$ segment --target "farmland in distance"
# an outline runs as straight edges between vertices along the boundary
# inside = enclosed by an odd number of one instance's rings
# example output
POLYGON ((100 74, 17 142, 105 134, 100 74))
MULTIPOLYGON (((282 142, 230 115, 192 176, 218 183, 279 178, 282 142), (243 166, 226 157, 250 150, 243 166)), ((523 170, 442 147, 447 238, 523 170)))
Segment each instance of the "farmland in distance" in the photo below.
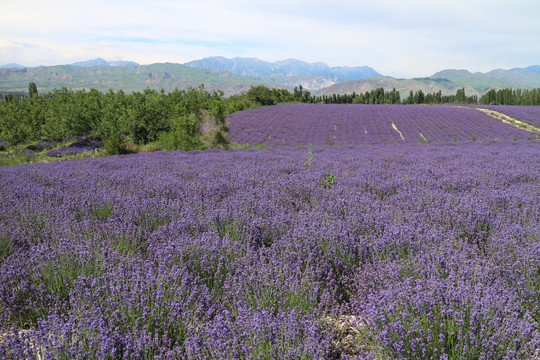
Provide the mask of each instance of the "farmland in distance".
POLYGON ((259 144, 271 145, 326 144, 370 144, 450 142, 490 139, 512 140, 533 138, 535 133, 514 127, 473 108, 449 106, 395 105, 330 105, 308 104, 283 104, 270 107, 263 107, 234 114, 229 117, 230 135, 233 141, 252 145, 259 144))

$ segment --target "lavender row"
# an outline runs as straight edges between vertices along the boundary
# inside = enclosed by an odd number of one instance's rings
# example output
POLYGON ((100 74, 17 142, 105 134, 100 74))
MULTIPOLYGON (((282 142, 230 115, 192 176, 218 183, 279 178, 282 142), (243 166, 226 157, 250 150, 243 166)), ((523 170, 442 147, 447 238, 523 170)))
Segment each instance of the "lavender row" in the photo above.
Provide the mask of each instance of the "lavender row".
POLYGON ((527 359, 534 357, 540 345, 540 249, 538 242, 540 211, 539 143, 517 142, 448 144, 354 147, 289 147, 261 150, 162 152, 0 168, 0 358, 70 358, 239 359, 266 358, 285 359, 373 358, 382 359, 452 358, 527 359))
POLYGON ((526 122, 536 127, 540 128, 540 106, 528 106, 506 105, 475 105, 475 107, 485 108, 497 111, 505 114, 518 120, 526 122))
POLYGON ((494 139, 514 140, 531 138, 535 134, 513 127, 474 109, 443 106, 400 105, 325 105, 303 104, 282 104, 274 106, 258 108, 230 115, 228 119, 230 130, 230 136, 236 143, 251 144, 283 145, 308 144, 368 144, 469 141, 473 140, 494 139))

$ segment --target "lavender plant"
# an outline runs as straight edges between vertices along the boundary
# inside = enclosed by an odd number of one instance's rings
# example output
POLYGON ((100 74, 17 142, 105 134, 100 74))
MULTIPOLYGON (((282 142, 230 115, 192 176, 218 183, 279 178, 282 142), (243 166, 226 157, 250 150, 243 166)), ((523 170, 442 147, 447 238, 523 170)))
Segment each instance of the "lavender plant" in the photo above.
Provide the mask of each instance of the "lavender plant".
MULTIPOLYGON (((537 356, 540 345, 540 254, 538 244, 540 210, 539 145, 516 131, 518 141, 445 143, 380 145, 331 147, 314 145, 308 150, 317 161, 306 167, 306 147, 156 152, 0 168, 0 247, 0 358, 108 359, 284 359, 401 359, 434 358, 465 359, 529 359, 537 356)), ((407 140, 406 127, 393 120, 407 140)), ((473 131, 480 141, 482 132, 473 131)))

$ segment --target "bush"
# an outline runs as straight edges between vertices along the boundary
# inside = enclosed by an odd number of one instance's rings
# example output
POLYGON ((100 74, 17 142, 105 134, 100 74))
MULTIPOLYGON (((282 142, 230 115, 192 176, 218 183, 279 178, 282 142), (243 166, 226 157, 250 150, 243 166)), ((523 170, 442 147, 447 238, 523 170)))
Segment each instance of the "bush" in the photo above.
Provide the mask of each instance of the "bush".
POLYGON ((200 133, 198 123, 194 120, 187 117, 182 117, 176 121, 176 123, 171 131, 161 133, 158 140, 159 147, 163 150, 183 150, 187 151, 197 149, 203 147, 200 138, 200 133))
POLYGON ((268 88, 264 86, 260 85, 261 86, 256 86, 251 88, 247 93, 248 98, 250 101, 258 103, 264 106, 267 106, 276 104, 276 100, 272 91, 268 88))
POLYGON ((201 144, 200 140, 196 137, 192 137, 187 134, 183 131, 179 129, 169 132, 165 132, 161 134, 158 140, 159 147, 163 150, 183 150, 187 151, 199 148, 201 144))
POLYGON ((118 132, 112 132, 109 136, 104 143, 104 149, 107 154, 112 155, 119 154, 117 155, 126 154, 130 152, 124 139, 122 135, 118 132))

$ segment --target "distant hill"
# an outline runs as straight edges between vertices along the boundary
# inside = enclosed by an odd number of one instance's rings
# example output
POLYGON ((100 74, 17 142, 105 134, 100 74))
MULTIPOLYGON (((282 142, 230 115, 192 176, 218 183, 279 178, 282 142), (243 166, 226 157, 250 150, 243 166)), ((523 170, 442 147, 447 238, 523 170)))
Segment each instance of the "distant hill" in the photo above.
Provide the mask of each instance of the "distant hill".
POLYGON ((479 72, 473 73, 466 70, 445 70, 432 75, 431 78, 442 78, 450 80, 455 83, 462 84, 467 84, 479 92, 483 93, 492 88, 500 89, 501 88, 535 88, 540 87, 540 66, 532 66, 525 68, 516 68, 508 70, 499 69, 484 73, 479 72))
MULTIPOLYGON (((402 98, 406 98, 411 90, 414 92, 421 90, 425 93, 440 92, 444 95, 456 94, 457 89, 464 87, 456 84, 449 80, 441 78, 434 78, 398 79, 391 77, 378 77, 376 78, 366 79, 344 82, 327 87, 314 92, 317 95, 343 94, 360 93, 364 93, 379 88, 383 88, 389 91, 394 88, 399 91, 402 98)), ((477 95, 480 93, 468 86, 465 85, 466 95, 477 95)))
POLYGON ((135 62, 129 61, 113 61, 109 62, 101 58, 97 58, 95 59, 69 64, 71 65, 69 66, 89 67, 100 66, 139 66, 139 64, 135 62))
POLYGON ((337 83, 349 80, 354 80, 382 76, 382 75, 370 67, 366 66, 352 67, 330 67, 326 64, 321 62, 309 63, 304 61, 293 59, 288 59, 275 62, 268 62, 255 58, 245 58, 237 57, 230 59, 223 57, 209 57, 185 63, 185 65, 195 68, 203 69, 212 69, 228 71, 235 74, 252 77, 252 78, 272 84, 278 87, 291 88, 300 84, 307 89, 314 90, 337 83))
POLYGON ((227 95, 249 90, 252 85, 260 85, 262 82, 223 71, 193 68, 179 64, 167 63, 138 66, 92 66, 76 65, 44 66, 32 68, 13 68, 0 70, 0 92, 6 92, 27 91, 29 82, 35 82, 40 93, 48 92, 56 88, 68 87, 74 90, 81 89, 89 89, 93 88, 101 91, 114 90, 122 90, 126 92, 141 91, 147 88, 159 90, 172 91, 176 88, 181 90, 190 87, 197 87, 202 83, 208 91, 221 90, 227 95))
POLYGON ((25 66, 14 63, 9 63, 11 64, 0 65, 0 69, 5 68, 24 68, 25 66))
POLYGON ((368 66, 348 67, 330 67, 323 62, 309 63, 301 60, 291 59, 274 62, 268 62, 254 58, 240 58, 209 57, 184 64, 162 63, 142 66, 130 61, 109 61, 99 58, 69 65, 26 67, 16 64, 7 64, 0 67, 0 92, 27 92, 29 82, 35 82, 40 92, 48 92, 55 88, 89 89, 94 88, 101 91, 121 89, 126 92, 141 91, 147 88, 169 91, 194 87, 204 84, 207 90, 222 90, 227 95, 243 92, 255 85, 263 85, 291 90, 299 84, 316 95, 362 93, 381 87, 388 91, 396 88, 404 99, 411 90, 429 93, 441 91, 443 95, 454 95, 457 90, 464 87, 467 95, 481 95, 491 89, 511 88, 516 89, 540 88, 540 65, 534 65, 524 68, 517 68, 506 70, 499 69, 484 73, 472 73, 467 70, 446 69, 424 78, 402 79, 383 76, 368 66))
POLYGON ((331 94, 349 94, 353 92, 359 93, 373 90, 382 86, 385 90, 391 90, 394 88, 399 91, 402 97, 407 97, 410 91, 437 92, 440 90, 443 95, 451 95, 456 93, 457 89, 464 88, 467 95, 481 95, 491 89, 501 89, 505 88, 524 89, 540 88, 540 66, 535 66, 524 68, 518 68, 507 70, 498 69, 485 73, 472 73, 466 70, 459 70, 449 69, 438 72, 429 77, 424 78, 402 79, 398 79, 390 77, 381 77, 351 81, 335 84, 319 90, 314 93, 318 95, 331 94))
POLYGON ((530 66, 524 69, 531 71, 531 72, 540 73, 540 66, 538 65, 532 65, 534 66, 530 66))

